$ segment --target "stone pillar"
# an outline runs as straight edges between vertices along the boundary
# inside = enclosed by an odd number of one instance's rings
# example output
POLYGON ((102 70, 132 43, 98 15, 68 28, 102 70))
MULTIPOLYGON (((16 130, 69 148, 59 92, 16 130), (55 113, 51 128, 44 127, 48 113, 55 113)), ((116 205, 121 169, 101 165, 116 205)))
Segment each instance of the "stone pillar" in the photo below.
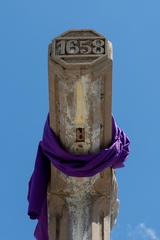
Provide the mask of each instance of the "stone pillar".
MULTIPOLYGON (((50 123, 51 127, 60 139, 63 145, 67 150, 76 154, 83 154, 91 152, 97 152, 108 145, 111 141, 111 125, 112 77, 112 46, 110 42, 100 34, 92 30, 73 30, 64 33, 60 36, 53 40, 49 47, 48 61, 49 89, 50 123)), ((110 231, 117 215, 118 208, 117 191, 117 185, 114 171, 110 168, 92 177, 73 177, 65 175, 53 166, 51 166, 51 181, 48 190, 48 212, 49 234, 49 240, 110 240, 110 231)))

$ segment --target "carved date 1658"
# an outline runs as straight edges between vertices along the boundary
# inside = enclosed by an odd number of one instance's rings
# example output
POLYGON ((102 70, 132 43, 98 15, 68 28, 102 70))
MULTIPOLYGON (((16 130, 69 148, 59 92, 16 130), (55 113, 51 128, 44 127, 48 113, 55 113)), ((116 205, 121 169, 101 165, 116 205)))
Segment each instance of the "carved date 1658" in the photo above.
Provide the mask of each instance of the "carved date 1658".
POLYGON ((105 41, 101 39, 89 40, 77 40, 73 39, 75 40, 57 40, 56 43, 56 55, 76 55, 83 54, 81 55, 96 54, 104 54, 105 52, 105 41))

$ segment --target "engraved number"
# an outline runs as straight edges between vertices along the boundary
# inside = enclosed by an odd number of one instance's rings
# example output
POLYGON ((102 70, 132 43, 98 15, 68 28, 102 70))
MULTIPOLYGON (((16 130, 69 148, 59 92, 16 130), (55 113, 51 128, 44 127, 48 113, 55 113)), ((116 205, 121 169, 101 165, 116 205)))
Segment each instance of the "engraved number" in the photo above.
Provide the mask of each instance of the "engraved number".
POLYGON ((79 52, 78 41, 76 40, 69 40, 68 42, 67 40, 66 47, 66 52, 69 54, 78 54, 79 52))
POLYGON ((103 54, 104 52, 104 41, 100 39, 97 39, 93 41, 93 53, 98 54, 103 54))
POLYGON ((65 54, 65 40, 60 40, 62 41, 57 42, 56 46, 57 50, 56 48, 57 52, 56 50, 57 54, 57 55, 61 55, 65 54))
POLYGON ((89 46, 89 41, 87 40, 81 40, 80 43, 80 53, 83 54, 90 54, 92 50, 90 44, 89 46))
POLYGON ((84 55, 91 54, 103 54, 105 51, 105 44, 104 40, 100 39, 96 39, 91 42, 90 40, 71 40, 65 41, 67 40, 61 40, 56 43, 56 54, 59 55, 63 55, 68 54, 73 55, 80 54, 84 55))

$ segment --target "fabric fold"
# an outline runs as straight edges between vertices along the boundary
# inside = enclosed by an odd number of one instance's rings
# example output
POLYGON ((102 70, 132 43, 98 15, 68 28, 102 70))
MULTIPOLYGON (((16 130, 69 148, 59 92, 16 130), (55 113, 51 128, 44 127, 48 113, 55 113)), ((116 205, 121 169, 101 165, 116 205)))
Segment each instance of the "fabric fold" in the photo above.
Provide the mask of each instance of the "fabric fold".
POLYGON ((59 139, 54 132, 50 127, 49 118, 49 113, 44 128, 42 141, 39 142, 37 153, 34 169, 33 173, 30 179, 28 189, 28 202, 29 200, 28 214, 31 219, 38 219, 38 223, 35 232, 35 238, 38 240, 48 240, 48 234, 47 211, 47 189, 48 183, 50 179, 50 163, 52 164, 62 172, 67 175, 71 176, 80 177, 90 177, 100 172, 109 167, 114 168, 119 168, 124 167, 124 163, 129 153, 129 146, 130 142, 127 136, 117 125, 113 117, 112 118, 112 140, 110 146, 103 149, 96 153, 78 154, 74 154, 64 149, 59 139))

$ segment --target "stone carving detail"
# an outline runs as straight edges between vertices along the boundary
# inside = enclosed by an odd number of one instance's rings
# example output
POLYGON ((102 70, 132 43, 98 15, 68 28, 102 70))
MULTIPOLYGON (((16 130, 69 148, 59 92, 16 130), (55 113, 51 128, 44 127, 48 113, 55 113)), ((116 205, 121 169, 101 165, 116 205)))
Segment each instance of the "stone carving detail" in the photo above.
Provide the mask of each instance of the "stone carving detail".
POLYGON ((56 55, 86 55, 93 54, 97 55, 101 54, 105 54, 105 39, 97 38, 99 39, 74 39, 66 40, 64 39, 60 40, 56 40, 55 49, 56 47, 56 55))

